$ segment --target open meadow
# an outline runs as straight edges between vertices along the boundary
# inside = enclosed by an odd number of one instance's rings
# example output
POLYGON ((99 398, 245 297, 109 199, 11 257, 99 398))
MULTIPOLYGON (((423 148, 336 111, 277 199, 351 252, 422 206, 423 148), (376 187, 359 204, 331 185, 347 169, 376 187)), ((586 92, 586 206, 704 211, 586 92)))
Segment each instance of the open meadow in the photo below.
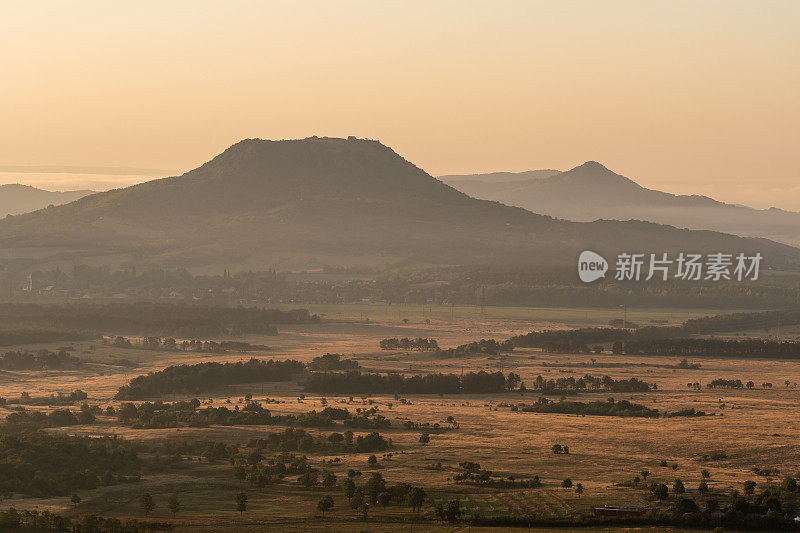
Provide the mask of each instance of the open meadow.
MULTIPOLYGON (((498 521, 494 531, 503 530, 502 519, 519 527, 532 520, 540 531, 569 517, 592 516, 592 508, 610 505, 669 509, 671 500, 654 498, 650 485, 662 483, 672 488, 677 479, 699 502, 712 496, 722 500, 749 480, 766 487, 800 473, 800 360, 693 357, 684 366, 678 357, 593 353, 553 353, 537 348, 517 348, 508 353, 439 357, 430 351, 379 349, 381 338, 435 338, 443 348, 491 338, 501 340, 529 331, 606 324, 621 313, 577 310, 488 310, 475 316, 448 316, 443 309, 415 315, 409 309, 383 317, 368 305, 325 309, 320 323, 282 325, 277 335, 246 334, 238 340, 265 347, 241 353, 199 353, 142 348, 134 336, 130 347, 116 346, 111 335, 103 339, 15 346, 8 350, 70 348, 71 354, 89 361, 72 370, 6 370, 0 373, 0 397, 47 397, 80 389, 96 413, 91 422, 45 428, 50 435, 115 436, 141 443, 216 441, 250 450, 253 441, 296 424, 241 424, 165 427, 143 427, 122 423, 118 414, 125 402, 113 396, 135 376, 159 371, 171 365, 267 359, 292 359, 307 363, 328 352, 356 361, 361 372, 415 375, 513 372, 530 389, 484 394, 412 394, 389 390, 367 393, 318 393, 304 390, 304 378, 236 384, 198 394, 167 392, 148 401, 173 402, 198 398, 200 409, 220 406, 243 412, 255 401, 276 417, 338 408, 384 416, 387 422, 374 428, 349 427, 357 436, 376 431, 391 444, 379 450, 280 449, 287 453, 306 456, 308 469, 334 474, 334 484, 304 483, 296 473, 259 485, 236 475, 232 458, 210 456, 202 446, 176 451, 172 460, 147 463, 138 481, 77 490, 78 503, 66 495, 7 494, 0 508, 50 510, 66 516, 96 515, 173 523, 176 531, 459 531, 468 526, 443 522, 436 505, 458 500, 462 516, 498 521), (693 409, 706 416, 641 417, 529 412, 515 406, 534 403, 542 395, 531 387, 539 375, 545 381, 588 375, 626 381, 633 378, 658 386, 654 390, 627 392, 585 390, 569 396, 573 402, 628 401, 667 414, 693 409), (424 487, 425 499, 418 510, 395 502, 353 508, 341 486, 347 478, 364 485, 377 472, 387 485, 406 484, 424 487), (754 386, 732 389, 707 387, 714 379, 753 381, 754 386), (470 481, 469 470, 490 472, 491 483, 470 481), (234 498, 243 491, 247 496, 246 510, 237 511, 234 498), (140 496, 151 494, 155 508, 142 511, 140 496), (323 513, 317 502, 330 495, 334 504, 323 513), (173 513, 167 503, 174 494, 181 508, 173 513), (515 482, 537 478, 536 485, 523 486, 515 482), (567 447, 569 453, 554 453, 554 446, 567 447), (702 481, 708 493, 695 494, 702 481)), ((676 324, 701 312, 628 310, 627 320, 676 324)), ((300 430, 320 440, 349 428, 307 426, 300 430)), ((628 525, 626 531, 669 531, 669 527, 628 525)), ((781 337, 797 338, 800 326, 780 328, 781 337)), ((48 413, 56 408, 43 402, 24 409, 48 413)), ((7 403, 0 411, 4 417, 20 408, 7 403)), ((142 457, 163 456, 144 447, 142 457)), ((596 526, 596 531, 612 531, 616 525, 596 526)), ((77 413, 80 401, 65 407, 77 413)), ((483 531, 477 521, 471 530, 483 531)))

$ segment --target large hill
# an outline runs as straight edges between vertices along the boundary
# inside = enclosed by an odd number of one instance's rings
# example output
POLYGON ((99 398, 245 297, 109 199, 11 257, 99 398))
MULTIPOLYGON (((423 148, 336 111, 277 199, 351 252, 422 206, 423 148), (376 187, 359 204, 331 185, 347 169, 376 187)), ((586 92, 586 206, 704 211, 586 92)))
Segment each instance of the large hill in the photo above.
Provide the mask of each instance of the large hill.
POLYGON ((578 221, 590 221, 600 219, 628 220, 637 219, 672 225, 683 228, 714 230, 746 236, 758 236, 800 246, 800 213, 773 208, 762 210, 724 203, 705 196, 693 195, 677 195, 642 187, 632 180, 615 173, 597 162, 591 161, 565 172, 547 170, 516 173, 498 173, 440 177, 443 181, 466 193, 479 198, 498 201, 555 217, 578 221))
POLYGON ((57 192, 39 189, 31 186, 19 184, 5 184, 0 186, 0 218, 10 214, 20 214, 48 207, 50 205, 59 205, 71 202, 75 200, 93 193, 93 191, 85 190, 57 192))
POLYGON ((263 268, 294 257, 313 257, 330 264, 457 264, 572 265, 581 251, 588 248, 604 253, 623 251, 761 251, 772 266, 800 263, 800 250, 767 241, 741 238, 720 233, 687 231, 649 223, 604 221, 589 223, 567 222, 494 202, 475 199, 435 179, 377 141, 315 137, 301 140, 272 141, 251 139, 238 142, 202 166, 179 177, 159 179, 126 188, 91 195, 69 204, 0 220, 0 246, 42 258, 49 249, 66 258, 75 253, 119 258, 132 253, 138 260, 177 266, 227 265, 231 267, 263 268))

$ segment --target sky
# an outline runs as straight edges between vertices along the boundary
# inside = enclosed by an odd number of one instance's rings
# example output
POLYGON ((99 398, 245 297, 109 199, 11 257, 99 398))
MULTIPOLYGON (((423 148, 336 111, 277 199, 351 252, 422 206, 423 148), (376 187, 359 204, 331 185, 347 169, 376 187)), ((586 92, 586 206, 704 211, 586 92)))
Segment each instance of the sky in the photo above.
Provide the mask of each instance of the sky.
POLYGON ((275 139, 350 135, 378 139, 433 175, 552 168, 565 170, 594 159, 646 186, 677 193, 705 193, 725 201, 800 210, 800 2, 791 0, 538 1, 223 1, 0 1, 0 182, 21 182, 61 189, 124 186, 149 176, 179 174, 196 167, 242 138, 275 139), (136 172, 128 174, 86 167, 125 167, 136 172), (19 166, 55 167, 47 172, 19 166))

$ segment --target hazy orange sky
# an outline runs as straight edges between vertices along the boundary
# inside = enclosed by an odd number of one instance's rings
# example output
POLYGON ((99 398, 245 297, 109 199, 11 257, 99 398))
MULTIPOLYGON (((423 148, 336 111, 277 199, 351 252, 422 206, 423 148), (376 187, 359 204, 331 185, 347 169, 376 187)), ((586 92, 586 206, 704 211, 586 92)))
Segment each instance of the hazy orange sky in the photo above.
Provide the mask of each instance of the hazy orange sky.
MULTIPOLYGON (((771 205, 800 210, 800 1, 485 1, 197 2, 5 1, 0 2, 0 165, 61 165, 147 167, 180 173, 200 164, 241 138, 256 137, 274 139, 329 135, 377 138, 432 174, 547 168, 567 169, 591 158, 648 186, 679 193, 697 192, 761 207, 771 205)), ((37 174, 3 172, 0 182, 45 179, 37 174)), ((86 182, 71 174, 55 178, 65 189, 86 182)), ((128 183, 134 178, 110 175, 102 187, 128 183)))

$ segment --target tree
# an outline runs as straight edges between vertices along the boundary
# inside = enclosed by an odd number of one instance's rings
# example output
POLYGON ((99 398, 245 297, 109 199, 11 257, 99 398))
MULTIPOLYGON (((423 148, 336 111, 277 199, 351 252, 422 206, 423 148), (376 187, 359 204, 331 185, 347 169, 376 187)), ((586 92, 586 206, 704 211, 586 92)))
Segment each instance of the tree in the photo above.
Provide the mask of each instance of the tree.
POLYGON ((388 506, 390 502, 392 497, 391 493, 385 491, 383 492, 382 492, 378 495, 377 502, 384 508, 388 506))
POLYGON ((386 490, 386 483, 382 475, 378 472, 373 472, 367 481, 364 488, 369 503, 375 502, 380 494, 386 490))
POLYGON ((709 479, 710 477, 710 471, 706 469, 704 469, 701 471, 701 475, 703 479, 709 479))
POLYGON ((567 489, 569 489, 573 487, 573 483, 571 479, 569 478, 565 478, 561 483, 562 488, 567 489))
POLYGON ((147 515, 154 510, 155 506, 153 499, 150 493, 145 493, 140 496, 139 501, 139 506, 142 511, 147 515))
POLYGON ((584 488, 582 484, 583 483, 577 483, 575 490, 576 494, 580 495, 581 494, 584 492, 584 488))
POLYGON ((168 499, 167 506, 169 511, 174 515, 180 511, 180 502, 175 494, 171 494, 168 499))
POLYGON ((73 493, 70 498, 70 500, 73 505, 73 506, 77 506, 82 500, 78 494, 77 493, 73 493))
POLYGON ((317 503, 317 509, 322 512, 323 516, 328 511, 334 507, 334 500, 330 495, 326 495, 320 499, 317 503))
POLYGON ((788 476, 784 478, 781 486, 783 490, 790 492, 796 492, 798 489, 798 484, 797 480, 792 477, 788 476))
POLYGON ((754 388, 755 385, 753 381, 749 381, 746 383, 746 387, 750 389, 754 388))
POLYGON ((376 456, 374 455, 370 455, 368 458, 368 465, 371 467, 375 467, 378 465, 378 461, 376 456))
POLYGON ((424 433, 420 435, 419 439, 419 443, 425 445, 429 443, 430 441, 430 436, 428 433, 424 433))
POLYGON ((247 472, 245 466, 240 463, 235 465, 233 470, 234 472, 234 477, 239 481, 241 486, 242 481, 246 480, 247 472))
POLYGON ((658 499, 664 500, 668 499, 668 488, 666 484, 660 483, 656 483, 651 486, 651 490, 658 499))
POLYGON ((676 479, 673 484, 673 492, 676 494, 681 494, 685 493, 685 487, 683 483, 680 479, 676 479))
POLYGON ((440 502, 435 505, 435 507, 434 511, 435 515, 440 522, 444 522, 446 518, 446 514, 444 506, 441 502, 440 502))
POLYGON ((564 445, 563 448, 563 453, 565 454, 569 454, 569 447, 568 445, 564 445))
POLYGON ((640 473, 643 479, 646 481, 647 479, 651 474, 648 470, 642 470, 640 473))
POLYGON ((412 508, 416 512, 420 511, 426 497, 426 493, 422 488, 418 487, 413 487, 409 489, 406 495, 406 504, 412 508))
POLYGON ((235 495, 235 502, 236 510, 242 514, 247 510, 248 498, 246 494, 242 492, 235 495))
POLYGON ((352 509, 359 509, 364 502, 364 493, 363 489, 359 488, 355 490, 353 495, 350 499, 350 505, 352 509))
POLYGON ((457 498, 448 501, 444 507, 444 517, 447 521, 451 523, 455 523, 460 517, 462 513, 462 510, 460 506, 460 500, 457 498))
POLYGON ((699 483, 698 488, 698 493, 701 494, 707 494, 709 489, 708 490, 708 485, 706 481, 704 480, 699 483))
POLYGON ((563 453, 562 452, 563 450, 561 445, 559 444, 555 444, 551 446, 552 453, 557 454, 563 453))
POLYGON ((690 498, 680 498, 676 500, 674 509, 673 510, 674 514, 678 516, 683 516, 687 514, 690 514, 699 512, 699 508, 696 502, 690 498))
POLYGON ((317 472, 308 470, 302 475, 298 479, 299 483, 306 487, 311 487, 317 485, 318 482, 317 477, 317 472))
POLYGON ((351 477, 347 477, 342 481, 343 490, 345 497, 349 499, 352 499, 355 493, 356 487, 351 477))
POLYGON ((335 487, 336 483, 336 475, 332 472, 328 470, 324 470, 322 474, 323 477, 322 484, 324 487, 329 488, 335 487))
POLYGON ((756 483, 752 480, 748 480, 743 483, 743 487, 745 492, 749 495, 753 494, 756 487, 756 483))

